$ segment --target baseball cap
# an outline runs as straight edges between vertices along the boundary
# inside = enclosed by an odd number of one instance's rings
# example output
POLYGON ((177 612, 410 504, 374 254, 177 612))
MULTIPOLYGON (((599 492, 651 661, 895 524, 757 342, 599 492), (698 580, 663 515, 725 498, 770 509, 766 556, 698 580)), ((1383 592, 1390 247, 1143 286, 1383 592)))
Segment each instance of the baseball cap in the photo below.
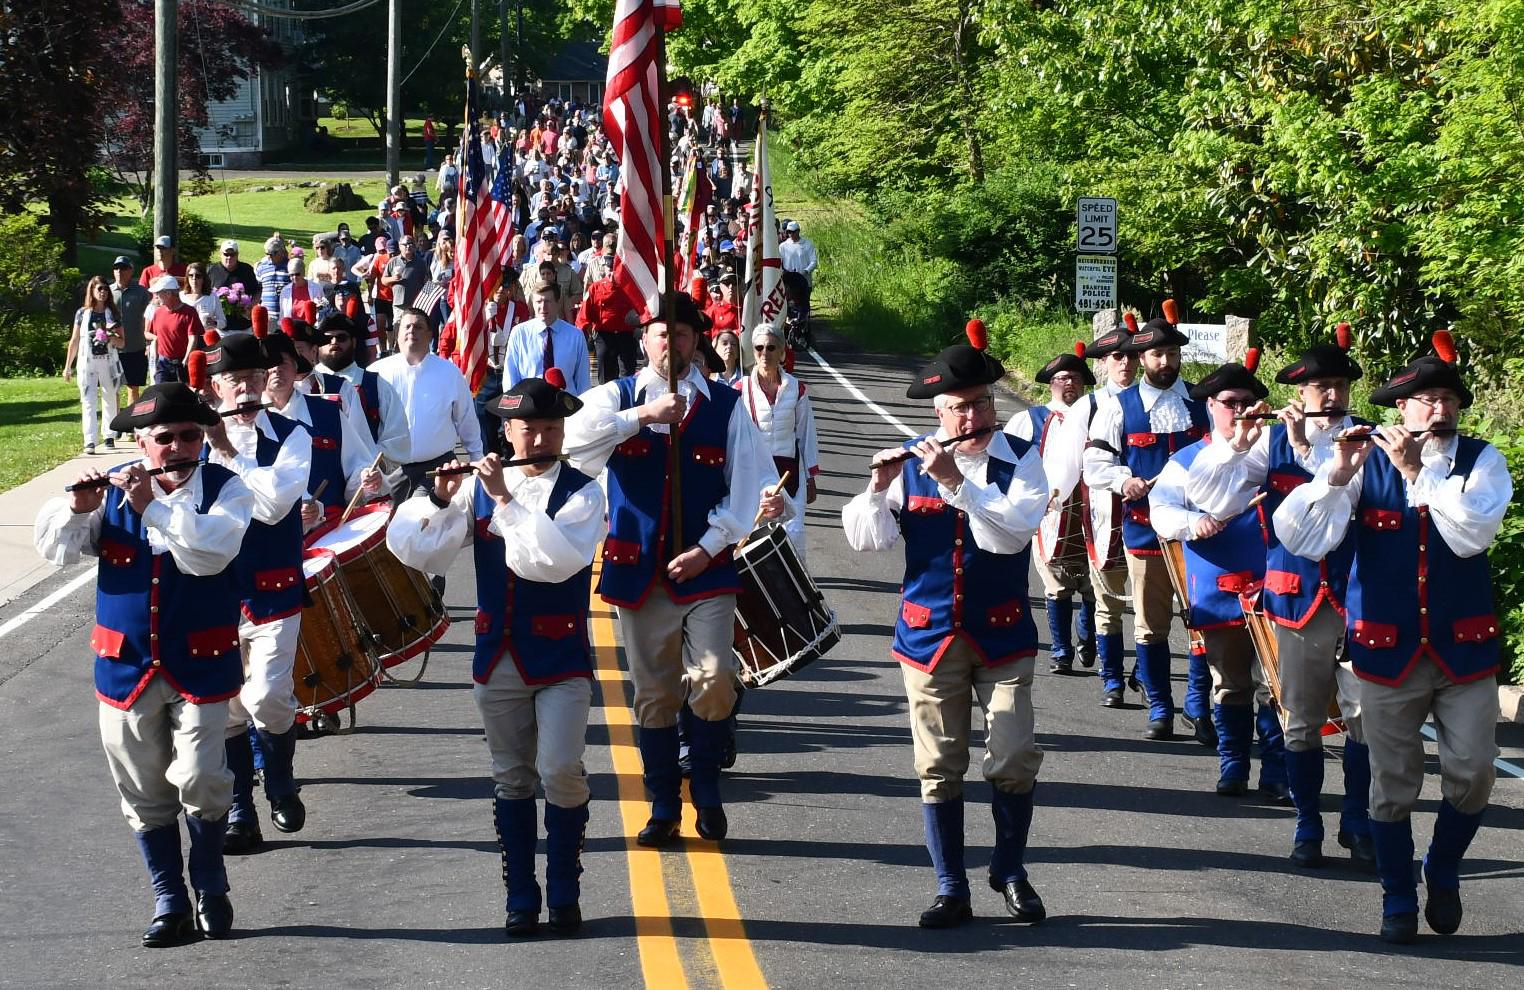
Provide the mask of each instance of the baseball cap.
POLYGON ((786 231, 795 232, 800 230, 800 224, 796 221, 790 220, 786 225, 786 231))
POLYGON ((135 268, 133 261, 126 256, 117 256, 112 265, 113 269, 125 267, 128 268, 135 268))
POLYGON ((223 252, 232 252, 237 253, 239 250, 238 242, 234 240, 225 240, 220 247, 223 252))
POLYGON ((154 240, 154 247, 159 248, 170 248, 174 247, 174 239, 168 235, 162 235, 154 240))
POLYGON ((168 275, 162 275, 153 281, 150 287, 150 291, 157 293, 163 291, 180 291, 180 283, 174 276, 168 275))

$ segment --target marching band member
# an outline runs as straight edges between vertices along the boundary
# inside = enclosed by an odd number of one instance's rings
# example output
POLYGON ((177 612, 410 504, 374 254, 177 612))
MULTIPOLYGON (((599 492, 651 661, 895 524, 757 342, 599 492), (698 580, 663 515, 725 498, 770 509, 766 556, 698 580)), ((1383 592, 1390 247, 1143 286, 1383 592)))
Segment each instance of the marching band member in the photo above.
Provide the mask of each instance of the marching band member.
POLYGON ((474 694, 485 728, 496 786, 494 812, 506 887, 507 934, 518 936, 537 932, 542 898, 535 871, 537 782, 545 791, 546 893, 549 929, 567 934, 580 928, 580 856, 588 817, 589 787, 582 759, 592 690, 593 658, 587 630, 593 555, 607 531, 604 493, 591 477, 554 459, 561 453, 565 419, 583 406, 565 387, 559 369, 551 369, 551 381, 533 377, 519 382, 493 404, 515 458, 539 461, 505 469, 497 454, 488 454, 475 468, 474 477, 448 471, 471 464, 446 463, 431 492, 422 491, 399 508, 387 531, 387 544, 402 562, 428 573, 444 573, 463 546, 473 547, 478 599, 477 642, 473 663, 474 694))
MULTIPOLYGON (((1292 554, 1269 528, 1266 533, 1269 544, 1261 608, 1272 621, 1277 648, 1288 783, 1297 813, 1291 861, 1304 868, 1321 867, 1324 831, 1319 807, 1324 776, 1322 729, 1332 701, 1337 697, 1346 733, 1343 755, 1344 792, 1338 840, 1358 866, 1375 869, 1368 817, 1369 760, 1360 718, 1358 681, 1343 654, 1348 576, 1355 543, 1348 537, 1323 559, 1314 561, 1292 554)), ((1263 515, 1270 519, 1288 494, 1312 479, 1316 466, 1331 456, 1333 436, 1362 422, 1346 414, 1351 382, 1363 376, 1362 368, 1348 356, 1349 324, 1339 324, 1337 345, 1315 345, 1276 375, 1276 382, 1296 386, 1298 397, 1276 415, 1278 420, 1245 452, 1229 444, 1210 444, 1192 463, 1185 494, 1204 511, 1218 518, 1232 518, 1259 492, 1265 492, 1263 515)))
POLYGON ((1442 330, 1433 341, 1439 356, 1420 356, 1372 394, 1371 402, 1399 409, 1401 425, 1356 428, 1369 442, 1339 442, 1314 480, 1291 491, 1273 518, 1277 533, 1289 551, 1316 561, 1335 551, 1350 533, 1355 545, 1347 599, 1347 654, 1360 681, 1360 712, 1371 768, 1370 827, 1384 896, 1381 938, 1402 945, 1417 938, 1417 905, 1411 813, 1422 784, 1424 761, 1421 727, 1432 717, 1438 741, 1443 795, 1423 869, 1427 895, 1425 918, 1435 933, 1452 934, 1461 922, 1459 864, 1478 829, 1494 783, 1498 698, 1493 675, 1499 667, 1500 633, 1487 554, 1510 503, 1513 487, 1506 462, 1495 446, 1457 432, 1459 414, 1474 398, 1454 364, 1454 344, 1442 330))
POLYGON ((766 323, 750 334, 756 358, 751 374, 741 379, 735 386, 750 417, 767 441, 778 476, 788 475, 784 484, 791 510, 784 526, 803 564, 806 555, 805 507, 816 500, 816 478, 820 469, 817 434, 812 406, 803 383, 782 368, 784 340, 766 323))
MULTIPOLYGON (((341 375, 316 372, 316 365, 320 362, 319 346, 323 341, 315 329, 315 309, 309 299, 296 307, 295 315, 282 318, 278 324, 279 331, 293 343, 296 354, 307 369, 300 374, 296 389, 303 394, 319 396, 338 403, 340 409, 351 424, 357 436, 370 438, 370 424, 357 386, 341 375)), ((259 306, 251 310, 252 330, 261 339, 268 337, 268 316, 259 306)), ((374 440, 369 438, 369 443, 374 447, 374 440)), ((375 454, 373 448, 367 460, 375 454)))
POLYGON ((409 451, 406 416, 400 400, 394 389, 374 372, 361 367, 356 358, 356 349, 362 341, 361 331, 351 317, 335 314, 325 319, 314 335, 319 360, 311 377, 321 380, 346 379, 355 391, 366 422, 366 432, 378 448, 394 463, 406 462, 409 451))
MULTIPOLYGON (((292 681, 305 591, 302 567, 302 508, 312 464, 312 438, 296 421, 261 408, 271 357, 258 337, 243 332, 225 335, 203 354, 212 391, 221 410, 248 409, 225 417, 207 431, 209 461, 234 471, 253 495, 253 518, 237 562, 245 596, 239 623, 239 638, 244 660, 244 683, 237 696, 230 700, 226 742, 227 762, 234 781, 232 806, 229 811, 225 852, 235 855, 256 852, 264 843, 253 798, 256 744, 259 750, 272 822, 280 832, 293 833, 304 828, 306 813, 294 776, 296 698, 292 681)), ((193 385, 198 376, 195 353, 188 360, 188 373, 193 385)))
MULTIPOLYGON (((604 547, 599 593, 617 607, 635 693, 634 703, 645 782, 652 804, 651 818, 636 840, 646 846, 665 846, 678 837, 681 805, 678 719, 682 718, 690 746, 690 786, 701 838, 723 839, 729 830, 719 788, 720 762, 730 734, 727 722, 735 701, 734 614, 740 582, 731 554, 735 544, 750 533, 763 485, 775 479, 769 449, 733 390, 711 383, 693 361, 697 335, 708 325, 686 293, 674 296, 676 318, 669 328, 664 308, 641 329, 648 366, 636 374, 594 387, 582 396, 586 406, 567 421, 567 449, 578 469, 593 475, 607 467, 610 532, 604 547), (674 495, 668 455, 673 423, 678 428, 681 498, 670 503, 681 510, 674 522, 667 508, 674 495), (676 394, 666 387, 669 363, 679 382, 676 394)), ((764 510, 776 517, 785 509, 782 494, 762 497, 764 510)))
POLYGON ((232 787, 223 744, 229 699, 237 695, 241 678, 237 635, 240 586, 232 566, 251 517, 253 497, 238 477, 220 465, 197 465, 205 429, 216 424, 217 416, 186 384, 166 383, 152 386, 109 424, 115 432, 133 431, 142 457, 105 475, 92 471, 81 475, 71 496, 47 502, 36 520, 34 544, 41 556, 60 566, 75 564, 83 553, 98 556, 96 623, 91 639, 102 741, 127 821, 135 834, 155 892, 154 918, 141 937, 144 947, 180 944, 198 930, 208 938, 226 938, 234 920, 222 850, 232 787), (185 884, 178 817, 183 812, 189 834, 189 878, 196 895, 194 909, 185 884))
POLYGON ((1095 387, 1096 379, 1084 360, 1085 345, 1081 342, 1074 353, 1057 356, 1036 373, 1035 380, 1050 387, 1050 403, 1015 412, 1004 431, 1036 445, 1042 459, 1052 499, 1035 539, 1039 576, 1043 583, 1050 636, 1051 674, 1072 673, 1076 647, 1071 638, 1074 594, 1081 596, 1077 628, 1078 652, 1082 665, 1088 667, 1095 663, 1094 593, 1089 580, 1089 560, 1084 525, 1085 503, 1080 476, 1084 448, 1088 440, 1088 422, 1081 419, 1077 405, 1085 389, 1095 387))
MULTIPOLYGON (((1146 739, 1173 739, 1174 706, 1169 674, 1171 661, 1168 634, 1173 610, 1173 590, 1149 516, 1148 494, 1152 483, 1173 454, 1207 435, 1208 423, 1204 405, 1188 396, 1188 385, 1179 379, 1180 349, 1188 340, 1171 316, 1150 320, 1140 331, 1119 345, 1119 350, 1139 355, 1143 378, 1100 407, 1090 427, 1090 440, 1084 456, 1083 480, 1092 494, 1111 491, 1124 500, 1123 532, 1128 572, 1132 583, 1138 668, 1149 704, 1150 718, 1146 739)), ((1196 721, 1199 736, 1210 723, 1202 697, 1199 709, 1188 695, 1186 714, 1196 721)), ((1191 657, 1191 686, 1200 685, 1206 675, 1204 658, 1191 657)))
POLYGON ((1260 790, 1279 800, 1286 799, 1283 736, 1267 695, 1256 713, 1255 650, 1238 596, 1264 575, 1266 554, 1265 522, 1258 510, 1244 505, 1236 515, 1212 515, 1189 497, 1187 483, 1193 462, 1206 451, 1221 444, 1241 453, 1250 449, 1262 433, 1262 420, 1238 418, 1246 412, 1259 413, 1269 390, 1254 376, 1259 352, 1251 348, 1244 364, 1224 363, 1190 390, 1192 400, 1205 403, 1213 430, 1206 438, 1173 454, 1149 496, 1152 527, 1160 538, 1182 542, 1188 597, 1187 625, 1201 635, 1212 680, 1211 703, 1221 770, 1215 792, 1226 797, 1247 794, 1250 756, 1258 717, 1262 735, 1260 790))
POLYGON ((995 840, 988 881, 1017 920, 1035 924, 1047 915, 1023 864, 1042 752, 1035 742, 1031 693, 1037 641, 1036 627, 1027 608, 1028 545, 1050 501, 1041 456, 1026 442, 998 432, 992 385, 1004 375, 1000 363, 975 346, 959 344, 946 348, 920 372, 906 394, 911 399, 934 399, 939 430, 875 456, 870 485, 842 509, 847 542, 857 551, 888 550, 903 536, 906 558, 903 598, 891 653, 900 662, 908 700, 927 847, 937 875, 938 894, 918 922, 926 928, 954 927, 973 917, 965 863, 963 777, 967 768, 972 705, 982 708, 986 727, 985 778, 991 782, 995 840), (947 448, 947 439, 990 430, 947 448))

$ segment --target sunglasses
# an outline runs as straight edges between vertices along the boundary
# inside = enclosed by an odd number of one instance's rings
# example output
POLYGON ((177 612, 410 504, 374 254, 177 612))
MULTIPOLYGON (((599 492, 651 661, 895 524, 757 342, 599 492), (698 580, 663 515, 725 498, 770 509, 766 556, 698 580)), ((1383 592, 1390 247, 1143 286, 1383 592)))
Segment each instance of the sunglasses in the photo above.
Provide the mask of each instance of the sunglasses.
POLYGON ((186 444, 201 443, 204 438, 204 432, 199 429, 189 429, 176 432, 164 432, 151 435, 151 439, 161 447, 168 447, 177 440, 186 444))
POLYGON ((780 349, 777 345, 767 344, 769 345, 755 345, 753 350, 759 353, 766 352, 774 352, 780 349))

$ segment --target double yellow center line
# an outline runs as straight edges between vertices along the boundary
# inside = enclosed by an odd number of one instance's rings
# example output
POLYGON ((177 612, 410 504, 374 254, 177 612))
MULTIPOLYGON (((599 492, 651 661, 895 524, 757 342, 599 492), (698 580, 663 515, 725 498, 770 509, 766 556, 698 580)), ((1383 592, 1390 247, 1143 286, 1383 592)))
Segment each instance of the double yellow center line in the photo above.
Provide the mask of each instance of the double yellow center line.
POLYGON ((694 809, 685 801, 681 843, 664 851, 637 846, 634 838, 649 817, 633 715, 625 690, 628 678, 619 664, 613 608, 594 596, 591 605, 590 631, 596 658, 598 687, 618 791, 618 803, 626 848, 632 905, 643 978, 648 990, 687 990, 691 987, 719 987, 728 990, 764 990, 767 984, 746 934, 723 855, 716 843, 696 838, 694 809), (674 904, 696 913, 704 934, 699 938, 690 917, 673 911, 674 904))

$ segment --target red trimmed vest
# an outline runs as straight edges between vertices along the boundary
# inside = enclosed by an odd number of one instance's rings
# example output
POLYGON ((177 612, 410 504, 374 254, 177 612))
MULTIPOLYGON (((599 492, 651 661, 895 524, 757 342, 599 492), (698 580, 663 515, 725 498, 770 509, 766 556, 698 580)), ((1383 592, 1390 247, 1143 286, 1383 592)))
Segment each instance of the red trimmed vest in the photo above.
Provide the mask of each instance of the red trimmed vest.
MULTIPOLYGON (((1243 625, 1243 614, 1238 595, 1264 576, 1266 556, 1266 527, 1261 507, 1257 506, 1234 517, 1218 535, 1209 538, 1185 540, 1182 545, 1189 596, 1187 626, 1199 630, 1243 625)), ((1209 437, 1181 450, 1171 459, 1188 470, 1195 458, 1212 441, 1209 437)))
MULTIPOLYGON (((1149 412, 1143 408, 1139 385, 1134 384, 1116 395, 1123 412, 1121 462, 1129 468, 1134 476, 1146 480, 1156 477, 1175 453, 1206 436, 1209 431, 1209 423, 1204 404, 1187 398, 1183 399, 1193 425, 1185 431, 1163 434, 1152 432, 1149 412)), ((1147 497, 1123 504, 1123 539, 1127 552, 1140 556, 1157 556, 1161 553, 1156 535, 1151 526, 1147 497)))
MULTIPOLYGON (((302 610, 305 594, 305 581, 302 568, 303 532, 299 500, 278 523, 270 524, 252 520, 241 550, 234 564, 245 596, 242 606, 243 613, 252 623, 261 624, 298 614, 302 610)), ((255 460, 260 467, 272 466, 288 436, 302 425, 296 421, 266 410, 276 439, 271 439, 256 429, 255 460)))

